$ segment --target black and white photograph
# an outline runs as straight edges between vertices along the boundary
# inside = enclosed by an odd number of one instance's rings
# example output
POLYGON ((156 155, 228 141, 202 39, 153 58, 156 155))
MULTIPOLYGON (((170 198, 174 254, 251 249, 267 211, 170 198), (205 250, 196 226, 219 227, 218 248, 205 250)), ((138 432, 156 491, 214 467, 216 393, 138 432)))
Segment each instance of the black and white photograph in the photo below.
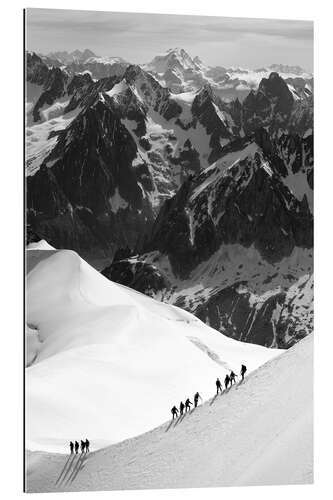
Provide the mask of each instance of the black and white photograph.
POLYGON ((313 354, 314 286, 313 274, 314 104, 313 22, 308 20, 209 16, 141 13, 28 8, 24 12, 24 111, 25 357, 24 380, 25 404, 25 491, 29 493, 289 485, 313 484, 313 354))

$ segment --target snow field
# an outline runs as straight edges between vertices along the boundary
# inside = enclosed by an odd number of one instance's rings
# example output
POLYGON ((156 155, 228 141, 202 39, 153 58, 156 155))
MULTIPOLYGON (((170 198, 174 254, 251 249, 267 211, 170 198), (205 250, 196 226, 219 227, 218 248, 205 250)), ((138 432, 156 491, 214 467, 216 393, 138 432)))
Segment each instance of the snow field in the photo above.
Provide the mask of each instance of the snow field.
POLYGON ((34 264, 27 277, 27 325, 37 335, 38 342, 26 371, 27 447, 31 450, 65 451, 69 440, 79 436, 87 436, 93 443, 111 444, 147 431, 163 422, 169 416, 172 405, 194 394, 198 390, 205 400, 215 392, 215 382, 217 375, 222 379, 229 370, 239 371, 241 363, 245 363, 251 371, 282 352, 235 341, 210 328, 192 315, 174 306, 158 302, 128 288, 111 282, 102 276, 72 251, 29 250, 28 257, 34 264))
POLYGON ((312 465, 313 457, 313 396, 312 392, 313 374, 312 337, 311 335, 280 356, 273 359, 245 378, 244 382, 235 386, 226 393, 212 399, 175 422, 170 421, 147 433, 92 453, 82 459, 74 458, 73 464, 62 472, 68 459, 66 455, 37 452, 27 454, 28 491, 65 491, 200 487, 311 483, 313 479, 312 465))

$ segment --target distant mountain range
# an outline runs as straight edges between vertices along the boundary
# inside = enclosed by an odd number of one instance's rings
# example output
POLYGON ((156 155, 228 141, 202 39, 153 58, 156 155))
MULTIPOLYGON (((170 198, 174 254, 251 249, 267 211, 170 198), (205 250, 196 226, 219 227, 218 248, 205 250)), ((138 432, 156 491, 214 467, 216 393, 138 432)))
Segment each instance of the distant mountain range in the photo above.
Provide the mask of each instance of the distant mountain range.
POLYGON ((57 60, 64 64, 69 64, 73 62, 83 62, 90 58, 91 57, 96 57, 96 56, 91 50, 87 49, 83 50, 84 51, 77 50, 70 52, 70 53, 66 51, 58 51, 47 54, 47 57, 52 60, 57 60))
MULTIPOLYGON (((299 66, 293 65, 273 64, 267 67, 262 67, 254 70, 236 67, 225 67, 221 66, 211 67, 204 64, 198 56, 192 58, 184 49, 178 48, 168 49, 165 53, 153 58, 151 62, 140 65, 143 69, 151 73, 162 85, 167 87, 174 92, 179 93, 198 89, 208 83, 219 96, 225 99, 231 99, 236 97, 243 99, 251 89, 256 89, 262 78, 268 77, 271 72, 277 72, 289 83, 303 89, 308 86, 312 91, 313 83, 313 75, 299 66)), ((102 57, 95 55, 89 48, 82 51, 78 50, 69 53, 65 51, 52 52, 45 56, 40 55, 44 62, 50 66, 65 66, 70 74, 90 70, 92 78, 98 79, 115 75, 119 75, 132 63, 120 57, 102 57)))
POLYGON ((29 51, 26 56, 26 145, 28 241, 44 239, 57 248, 69 248, 77 251, 109 278, 164 301, 178 305, 191 312, 211 326, 231 337, 272 347, 288 347, 313 330, 313 76, 298 67, 275 65, 253 71, 238 68, 206 67, 198 57, 192 58, 182 49, 172 49, 143 65, 133 65, 119 58, 99 58, 89 50, 50 54, 45 58, 29 51))

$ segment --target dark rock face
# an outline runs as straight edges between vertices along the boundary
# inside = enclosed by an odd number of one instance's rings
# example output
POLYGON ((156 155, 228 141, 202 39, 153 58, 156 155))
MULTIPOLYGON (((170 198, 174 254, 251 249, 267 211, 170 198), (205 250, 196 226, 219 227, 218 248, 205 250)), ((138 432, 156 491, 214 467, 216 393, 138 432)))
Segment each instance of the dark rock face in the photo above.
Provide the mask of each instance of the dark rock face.
MULTIPOLYGON (((312 271, 312 257, 303 257, 309 254, 313 245, 313 218, 306 195, 297 198, 288 187, 293 175, 302 175, 307 183, 306 167, 312 167, 311 144, 312 138, 288 135, 272 140, 265 129, 257 129, 255 136, 256 140, 240 139, 227 146, 224 156, 214 166, 185 181, 175 196, 164 203, 152 229, 151 238, 146 241, 142 248, 142 262, 152 261, 164 278, 162 295, 175 304, 188 310, 214 328, 233 338, 272 347, 288 348, 313 330, 312 286, 309 281, 312 271), (206 281, 209 292, 187 295, 187 291, 198 282, 206 281), (233 263, 225 253, 225 248, 243 251, 242 261, 233 263), (165 258, 167 258, 171 268, 165 272, 165 258), (170 282, 169 288, 165 288, 165 280, 170 282), (205 274, 201 277, 199 269, 203 269, 205 274), (253 253, 260 259, 255 261, 253 253), (295 258, 295 251, 301 254, 295 258)), ((122 282, 130 261, 124 260, 114 264, 118 269, 111 279, 122 282)), ((140 292, 149 287, 149 279, 156 284, 153 274, 150 279, 148 265, 144 282, 140 284, 140 292)), ((135 268, 131 267, 131 279, 125 282, 138 290, 135 268)))
MULTIPOLYGON (((72 77, 59 68, 48 68, 38 56, 29 55, 29 79, 43 84, 43 91, 33 109, 34 121, 40 121, 42 108, 62 98, 70 101, 64 110, 65 114, 72 112, 79 114, 65 130, 52 130, 49 137, 58 139, 41 162, 40 167, 27 182, 29 219, 37 232, 43 225, 43 234, 47 231, 48 241, 58 248, 67 245, 76 250, 88 252, 89 239, 95 251, 100 244, 100 251, 110 254, 110 250, 125 244, 132 247, 143 235, 148 234, 157 211, 156 204, 152 209, 151 194, 157 189, 161 199, 167 198, 177 186, 174 176, 179 176, 180 182, 190 174, 198 173, 202 167, 199 152, 190 139, 186 139, 174 155, 176 137, 164 129, 161 139, 162 148, 155 148, 153 134, 148 134, 147 123, 150 111, 156 113, 165 121, 175 120, 183 130, 185 126, 179 118, 183 110, 167 88, 163 88, 153 77, 138 66, 128 66, 121 77, 115 76, 94 82, 89 73, 76 74, 72 77), (121 207, 110 206, 110 198, 119 199, 121 207), (123 89, 114 96, 111 91, 116 84, 123 89), (81 233, 70 238, 69 234, 72 230, 81 233), (87 223, 88 238, 82 234, 87 223), (71 221, 72 214, 78 217, 74 225, 71 221), (38 195, 42 187, 47 195, 38 195), (113 232, 110 226, 117 224, 117 230, 113 232), (52 170, 45 174, 44 167, 52 170), (97 236, 102 229, 103 236, 97 236), (56 229, 59 224, 64 227, 56 229)), ((208 115, 198 105, 198 116, 194 116, 188 127, 195 126, 195 122, 206 119, 205 127, 211 135, 211 143, 217 142, 216 151, 220 150, 219 137, 215 138, 214 124, 219 125, 214 107, 210 102, 210 109, 214 116, 211 124, 208 115)), ((213 99, 210 89, 206 99, 213 99)))
POLYGON ((78 74, 74 75, 69 84, 68 83, 67 91, 69 95, 70 95, 74 94, 74 92, 81 88, 90 86, 93 82, 91 75, 89 73, 85 73, 83 74, 78 74))
POLYGON ((40 57, 34 53, 26 52, 26 77, 27 81, 39 85, 44 85, 45 82, 48 76, 49 72, 48 66, 44 63, 40 57))
MULTIPOLYGON (((301 81, 291 87, 275 72, 261 82, 257 91, 251 91, 242 104, 238 99, 225 104, 207 84, 196 95, 192 104, 171 92, 139 66, 123 64, 120 71, 94 82, 89 73, 76 74, 76 68, 86 68, 86 61, 77 59, 68 64, 66 71, 56 66, 48 67, 40 57, 27 53, 27 77, 30 82, 42 86, 43 90, 32 111, 34 120, 38 122, 46 116, 44 109, 58 101, 65 103, 63 127, 52 128, 37 165, 35 156, 27 178, 27 203, 28 241, 43 238, 56 248, 72 248, 88 260, 101 257, 114 262, 102 272, 106 277, 154 297, 174 303, 192 312, 215 328, 232 337, 269 346, 288 347, 311 330, 311 286, 301 280, 312 273, 311 265, 304 266, 302 260, 313 244, 312 190, 313 186, 313 104, 311 91, 301 81), (244 260, 240 263, 224 256, 229 247, 241 253, 244 260), (201 269, 206 280, 198 292, 187 292, 201 283, 201 269), (286 272, 278 268, 280 263, 289 261, 286 272), (248 256, 254 252, 257 257, 255 265, 248 256), (197 138, 199 129, 204 137, 197 138)), ((189 69, 185 76, 189 78, 196 71, 189 69)))
POLYGON ((253 245, 268 262, 275 262, 290 255, 294 247, 311 248, 313 244, 313 219, 306 200, 298 201, 283 183, 273 165, 258 151, 253 158, 242 160, 228 171, 228 175, 222 175, 214 185, 213 199, 209 198, 205 190, 193 197, 202 184, 215 175, 218 169, 201 174, 193 180, 185 183, 174 198, 167 201, 161 210, 153 229, 151 242, 146 251, 158 250, 169 256, 175 273, 184 277, 200 263, 208 258, 223 244, 239 244, 246 247, 253 245), (195 223, 195 229, 191 229, 189 221, 189 211, 195 223))
POLYGON ((251 296, 249 292, 239 291, 239 287, 242 283, 235 284, 218 292, 206 303, 196 310, 197 317, 214 328, 223 332, 227 335, 238 340, 262 345, 269 347, 289 348, 312 331, 313 323, 313 312, 299 317, 290 314, 292 309, 291 300, 288 300, 287 291, 282 291, 272 295, 255 307, 251 303, 251 296))
POLYGON ((145 294, 154 297, 157 293, 166 291, 171 287, 170 283, 160 271, 153 265, 138 261, 134 262, 126 260, 114 262, 108 267, 103 270, 102 274, 110 280, 123 284, 145 294))
MULTIPOLYGON (((234 285, 223 290, 216 295, 204 305, 197 310, 197 315, 202 321, 207 322, 213 327, 217 329, 225 329, 225 333, 229 336, 238 340, 264 345, 270 347, 274 345, 274 336, 271 323, 272 313, 277 306, 283 304, 285 293, 279 293, 267 299, 264 306, 257 310, 251 306, 249 300, 251 294, 239 294, 237 290, 241 283, 235 283, 234 285)), ((284 339, 277 339, 277 346, 283 347, 282 343, 284 339)))
POLYGON ((222 155, 223 148, 221 144, 221 139, 227 139, 228 142, 233 136, 233 134, 227 119, 222 120, 220 116, 223 115, 223 110, 218 108, 222 106, 222 102, 214 96, 210 86, 206 85, 197 95, 194 100, 192 106, 192 111, 193 115, 206 129, 208 134, 211 136, 210 143, 212 150, 209 157, 209 162, 212 163, 218 159, 222 155))
POLYGON ((43 86, 43 90, 32 111, 33 119, 36 122, 41 119, 40 112, 41 108, 46 104, 51 106, 57 98, 63 97, 66 93, 66 89, 69 78, 67 72, 58 67, 53 67, 49 68, 43 61, 41 58, 34 53, 26 52, 26 78, 28 82, 38 85, 43 86))
POLYGON ((43 239, 40 235, 36 234, 32 229, 30 224, 27 224, 26 228, 25 237, 25 244, 26 246, 30 244, 31 243, 39 242, 42 238, 43 239))
POLYGON ((49 73, 44 84, 44 90, 34 107, 33 111, 33 115, 34 121, 40 120, 40 110, 45 104, 52 105, 56 99, 64 96, 65 92, 66 84, 68 80, 68 75, 63 71, 59 68, 52 68, 49 73))
POLYGON ((27 178, 27 203, 29 224, 37 231, 47 231, 49 243, 61 248, 69 243, 69 234, 74 235, 69 247, 84 252, 89 250, 90 233, 94 235, 91 245, 100 246, 100 250, 112 255, 116 241, 132 245, 136 242, 138 229, 146 232, 152 223, 152 211, 143 196, 139 181, 148 191, 151 186, 149 182, 149 172, 144 164, 136 168, 131 167, 137 152, 136 145, 131 136, 111 109, 104 102, 98 101, 94 105, 78 115, 68 128, 59 134, 57 144, 36 174, 27 178), (122 204, 122 211, 116 204, 122 204), (52 167, 47 166, 52 161, 52 167))
POLYGON ((271 133, 282 128, 288 127, 293 111, 296 106, 293 96, 286 82, 276 73, 271 73, 269 78, 263 78, 260 83, 257 91, 252 90, 243 102, 242 117, 243 126, 245 134, 249 134, 259 128, 268 126, 271 133))
POLYGON ((152 106, 155 111, 160 113, 163 118, 169 120, 178 116, 182 111, 182 110, 178 103, 170 98, 171 93, 170 93, 169 89, 163 87, 149 74, 144 71, 137 65, 133 65, 128 67, 124 75, 124 79, 130 84, 134 84, 139 88, 143 95, 147 106, 152 106))

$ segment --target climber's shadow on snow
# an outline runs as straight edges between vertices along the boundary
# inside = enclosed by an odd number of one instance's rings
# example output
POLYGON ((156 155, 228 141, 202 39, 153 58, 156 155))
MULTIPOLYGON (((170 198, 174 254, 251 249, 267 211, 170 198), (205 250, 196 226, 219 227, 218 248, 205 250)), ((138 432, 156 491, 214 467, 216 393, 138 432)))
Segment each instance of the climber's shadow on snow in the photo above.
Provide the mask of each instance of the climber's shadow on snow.
MULTIPOLYGON (((185 414, 181 415, 176 419, 171 420, 165 431, 166 432, 167 432, 172 428, 170 427, 175 427, 180 423, 182 422, 186 415, 186 413, 184 413, 185 414)), ((187 414, 190 414, 192 410, 189 412, 187 412, 187 414)))
POLYGON ((174 427, 175 427, 184 420, 185 416, 185 414, 184 414, 180 416, 179 417, 176 421, 174 427))
POLYGON ((212 399, 210 403, 210 406, 212 406, 216 400, 218 396, 217 393, 212 399))
POLYGON ((72 473, 69 478, 68 477, 67 483, 72 483, 75 479, 79 473, 85 466, 85 465, 88 460, 88 456, 85 454, 81 454, 73 469, 72 473))
POLYGON ((80 471, 84 468, 88 458, 86 454, 76 455, 70 455, 65 464, 55 484, 59 486, 62 485, 72 483, 80 471), (76 457, 78 457, 76 461, 76 457))
POLYGON ((60 484, 64 484, 67 480, 70 475, 71 475, 72 471, 72 467, 75 463, 75 457, 78 455, 73 455, 73 457, 69 464, 68 468, 65 472, 62 478, 61 479, 60 484))
POLYGON ((70 470, 75 457, 75 455, 69 455, 69 456, 64 465, 55 483, 56 485, 62 482, 65 478, 70 470))
POLYGON ((168 432, 172 426, 174 422, 174 420, 171 420, 165 431, 166 432, 168 432))

